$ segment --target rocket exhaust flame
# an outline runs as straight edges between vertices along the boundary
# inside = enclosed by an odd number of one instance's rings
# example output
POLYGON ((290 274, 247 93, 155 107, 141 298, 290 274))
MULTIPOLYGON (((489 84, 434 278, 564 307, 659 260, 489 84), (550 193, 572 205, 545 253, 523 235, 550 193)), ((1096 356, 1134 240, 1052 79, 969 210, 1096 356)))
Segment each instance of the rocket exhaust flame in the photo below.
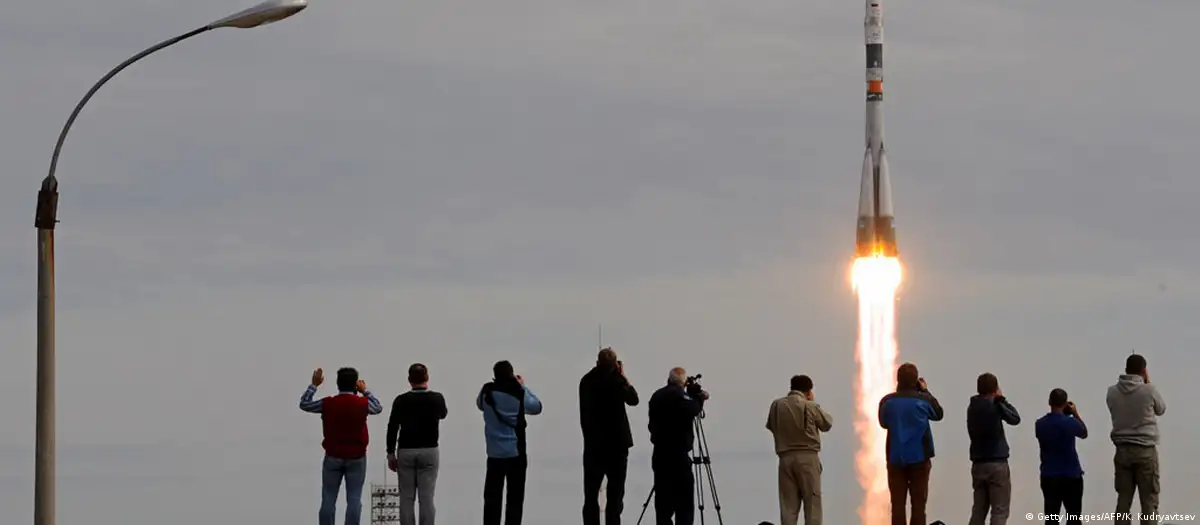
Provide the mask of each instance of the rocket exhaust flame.
POLYGON ((858 510, 862 525, 887 525, 890 521, 890 501, 888 489, 885 450, 886 431, 878 425, 878 402, 891 390, 898 352, 896 337, 896 293, 902 279, 902 269, 898 258, 876 255, 855 259, 851 275, 853 288, 858 297, 859 314, 856 356, 858 375, 855 385, 857 410, 855 428, 860 441, 860 448, 856 456, 856 466, 858 479, 865 492, 863 504, 858 510))
POLYGON ((854 424, 861 444, 856 457, 857 476, 865 494, 859 514, 862 525, 887 525, 890 521, 890 498, 887 483, 886 454, 886 431, 878 425, 878 402, 893 388, 898 350, 896 335, 896 293, 902 279, 902 271, 896 239, 890 177, 883 131, 883 50, 884 38, 881 0, 866 0, 866 15, 864 21, 864 39, 866 55, 866 145, 862 168, 852 285, 858 299, 859 314, 856 356, 858 375, 855 387, 858 413, 854 424))

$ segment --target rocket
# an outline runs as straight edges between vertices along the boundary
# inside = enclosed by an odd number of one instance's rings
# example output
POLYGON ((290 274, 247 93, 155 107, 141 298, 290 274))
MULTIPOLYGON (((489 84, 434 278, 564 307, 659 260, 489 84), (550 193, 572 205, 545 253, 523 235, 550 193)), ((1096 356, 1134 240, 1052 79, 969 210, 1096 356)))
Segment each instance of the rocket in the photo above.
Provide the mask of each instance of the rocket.
POLYGON ((897 257, 898 251, 895 234, 891 186, 883 137, 883 22, 881 0, 866 0, 866 15, 864 25, 866 53, 866 149, 863 162, 856 240, 856 257, 880 256, 897 257))

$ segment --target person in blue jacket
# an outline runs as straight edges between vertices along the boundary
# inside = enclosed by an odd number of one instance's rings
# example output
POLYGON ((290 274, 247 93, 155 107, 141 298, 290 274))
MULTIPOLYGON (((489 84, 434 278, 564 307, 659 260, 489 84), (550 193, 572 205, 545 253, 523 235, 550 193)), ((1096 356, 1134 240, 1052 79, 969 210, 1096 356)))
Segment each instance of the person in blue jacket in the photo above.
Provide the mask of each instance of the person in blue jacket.
POLYGON ((889 490, 891 498, 891 525, 923 525, 927 523, 925 513, 931 467, 931 460, 934 456, 934 444, 930 422, 943 420, 943 409, 937 400, 928 390, 924 379, 920 377, 917 367, 911 363, 905 363, 897 370, 897 390, 880 399, 878 423, 887 430, 886 451, 889 490), (906 522, 906 501, 911 498, 911 522, 906 522))
POLYGON ((476 399, 477 406, 483 413, 487 459, 484 489, 483 525, 500 525, 502 504, 501 500, 507 484, 507 498, 503 505, 506 525, 520 525, 523 513, 523 504, 528 463, 526 452, 526 415, 536 415, 541 413, 543 408, 540 399, 525 385, 522 377, 515 374, 512 365, 507 361, 499 361, 493 366, 494 379, 483 386, 476 399))

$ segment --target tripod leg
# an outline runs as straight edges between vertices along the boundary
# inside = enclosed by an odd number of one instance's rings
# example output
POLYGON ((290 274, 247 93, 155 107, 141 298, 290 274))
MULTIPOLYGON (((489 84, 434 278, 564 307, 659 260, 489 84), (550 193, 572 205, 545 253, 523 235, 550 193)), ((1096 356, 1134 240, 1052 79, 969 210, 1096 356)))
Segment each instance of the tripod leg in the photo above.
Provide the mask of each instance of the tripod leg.
POLYGON ((712 498, 714 503, 714 507, 718 520, 718 525, 723 525, 723 519, 721 513, 721 507, 717 493, 715 482, 715 478, 710 463, 707 468, 708 474, 708 481, 712 498))
POLYGON ((642 511, 637 521, 637 525, 640 525, 644 517, 655 492, 656 487, 652 487, 643 505, 642 511))
POLYGON ((696 461, 694 465, 693 482, 695 488, 696 500, 700 524, 704 525, 705 521, 704 510, 704 493, 702 479, 702 472, 703 464, 696 461))
MULTIPOLYGON (((723 525, 723 518, 721 514, 721 507, 715 483, 715 476, 712 469, 706 435, 702 424, 700 420, 696 420, 696 426, 698 437, 698 442, 706 471, 709 488, 713 501, 718 520, 718 524, 723 525)), ((703 515, 701 515, 701 524, 703 525, 703 515)), ((702 483, 698 479, 696 483, 702 483)))

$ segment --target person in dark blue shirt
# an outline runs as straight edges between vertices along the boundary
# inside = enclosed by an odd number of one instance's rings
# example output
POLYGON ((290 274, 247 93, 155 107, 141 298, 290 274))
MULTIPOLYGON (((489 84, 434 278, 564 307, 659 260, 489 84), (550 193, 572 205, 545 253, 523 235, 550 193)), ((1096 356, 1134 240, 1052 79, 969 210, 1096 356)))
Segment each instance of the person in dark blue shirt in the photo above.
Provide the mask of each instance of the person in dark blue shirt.
POLYGON ((1065 517, 1072 516, 1077 520, 1082 511, 1083 483, 1083 472, 1076 447, 1076 439, 1086 439, 1089 431, 1073 402, 1069 401, 1067 392, 1057 387, 1049 393, 1050 412, 1036 421, 1035 430, 1040 449, 1040 462, 1041 488, 1044 499, 1045 525, 1057 524, 1068 521, 1065 517), (1059 512, 1065 508, 1067 516, 1060 516, 1059 512))
POLYGON ((911 496, 911 525, 921 525, 927 523, 925 514, 931 468, 931 460, 934 456, 934 445, 930 421, 942 421, 944 412, 938 401, 928 390, 924 379, 919 377, 918 367, 911 363, 905 363, 897 369, 897 391, 883 397, 880 401, 878 419, 881 426, 888 431, 885 448, 891 504, 891 525, 906 525, 906 504, 911 496))

